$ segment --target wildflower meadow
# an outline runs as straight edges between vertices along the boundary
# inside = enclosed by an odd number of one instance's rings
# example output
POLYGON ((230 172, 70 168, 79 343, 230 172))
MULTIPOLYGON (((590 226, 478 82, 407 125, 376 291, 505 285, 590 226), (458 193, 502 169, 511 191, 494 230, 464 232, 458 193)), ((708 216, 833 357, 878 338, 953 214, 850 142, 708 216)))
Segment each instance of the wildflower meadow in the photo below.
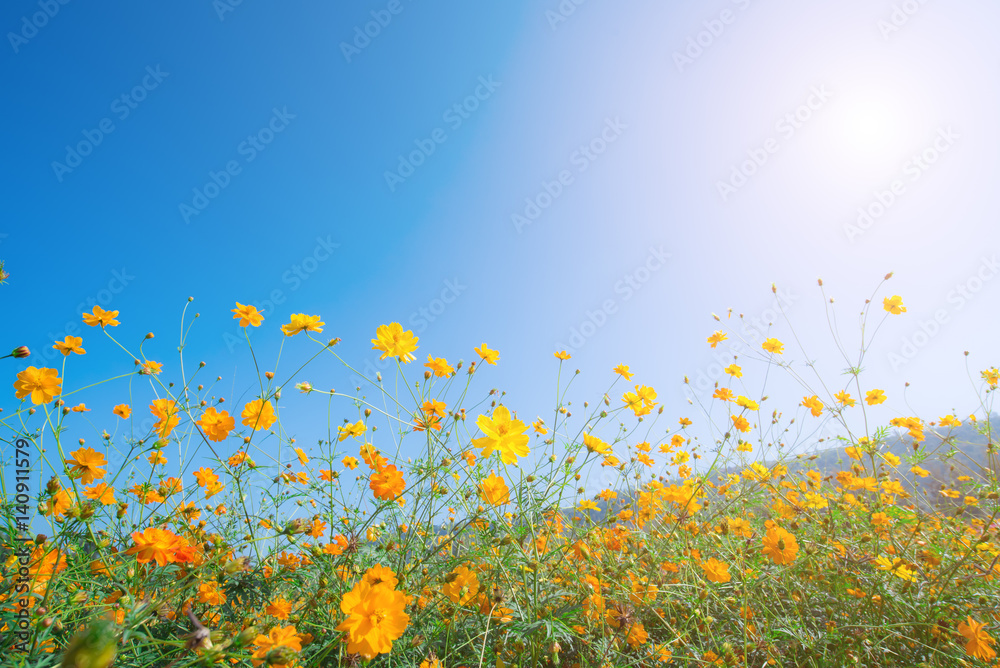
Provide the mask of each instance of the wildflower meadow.
MULTIPOLYGON (((3 523, 0 654, 4 666, 107 668, 226 666, 389 666, 435 668, 734 666, 999 666, 996 638, 1000 635, 1000 468, 993 401, 1000 379, 996 366, 968 371, 980 405, 971 415, 899 415, 882 424, 868 417, 894 390, 867 384, 864 369, 880 321, 906 317, 905 300, 883 284, 862 307, 859 350, 852 351, 831 331, 845 370, 838 378, 811 377, 797 339, 746 342, 705 401, 685 404, 686 416, 668 423, 653 380, 632 373, 625 355, 614 369, 576 369, 565 350, 538 362, 537 382, 552 385, 554 405, 526 406, 491 384, 506 355, 483 341, 468 341, 469 362, 440 358, 399 322, 371 323, 371 346, 391 368, 364 375, 320 314, 298 313, 282 324, 237 301, 231 315, 245 331, 279 327, 284 335, 279 350, 259 349, 247 335, 240 362, 254 368, 252 388, 244 401, 227 394, 226 372, 191 360, 200 330, 184 305, 177 358, 150 359, 144 351, 167 334, 145 333, 126 313, 95 306, 82 315, 83 335, 52 341, 60 363, 9 373, 3 414, 3 523), (75 380, 88 365, 88 350, 116 349, 133 370, 82 388, 75 380), (766 395, 768 375, 789 374, 802 386, 801 402, 782 406, 766 395), (305 406, 327 424, 315 435, 283 421, 283 409, 305 406), (833 430, 805 451, 790 447, 800 425, 826 420, 833 430), (607 392, 584 401, 568 399, 578 374, 601 375, 607 392), (316 368, 329 362, 344 368, 357 383, 347 389, 330 389, 316 368), (78 399, 83 391, 113 400, 114 410, 99 414, 78 399), (302 366, 281 360, 293 348, 310 356, 302 366)), ((742 336, 731 313, 701 335, 707 347, 721 351, 742 336)), ((7 357, 31 359, 32 351, 20 347, 7 357)))

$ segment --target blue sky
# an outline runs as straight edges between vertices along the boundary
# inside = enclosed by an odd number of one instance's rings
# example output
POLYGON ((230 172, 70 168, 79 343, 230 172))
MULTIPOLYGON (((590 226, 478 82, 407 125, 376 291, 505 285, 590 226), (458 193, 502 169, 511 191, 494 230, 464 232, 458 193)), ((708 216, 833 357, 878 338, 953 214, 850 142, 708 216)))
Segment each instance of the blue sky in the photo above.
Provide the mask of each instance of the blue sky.
MULTIPOLYGON (((252 390, 251 363, 230 312, 237 300, 266 308, 266 326, 252 333, 261 358, 273 360, 290 313, 323 315, 326 335, 344 338, 340 353, 363 368, 376 360, 369 343, 377 325, 397 320, 420 336, 420 353, 469 361, 480 342, 501 351, 501 363, 478 388, 501 387, 522 418, 551 415, 558 349, 568 348, 582 373, 569 398, 596 401, 613 381, 612 366, 628 362, 640 381, 656 387, 670 421, 698 412, 687 404, 682 377, 720 379, 705 339, 729 306, 751 318, 770 319, 773 282, 808 354, 788 346, 797 363, 813 358, 833 378, 847 365, 835 357, 816 280, 820 276, 836 302, 846 347, 857 349, 857 313, 887 271, 897 272, 877 298, 900 293, 909 311, 885 323, 865 365, 872 387, 883 387, 890 398, 881 417, 972 412, 976 404, 962 352, 969 349, 972 371, 996 364, 995 310, 1000 295, 995 197, 1000 46, 992 34, 1000 8, 984 0, 948 4, 849 0, 835 5, 744 0, 691 3, 576 1, 295 3, 288 5, 202 0, 171 5, 10 0, 1 9, 5 148, 1 175, 6 192, 0 251, 6 265, 4 346, 29 345, 36 355, 6 368, 53 364, 40 356, 90 302, 121 312, 115 335, 132 348, 148 330, 157 334, 144 351, 175 375, 180 313, 190 295, 199 317, 184 354, 207 363, 222 396, 239 397, 252 390)), ((129 371, 128 357, 88 328, 85 358, 70 360, 69 387, 129 371)), ((120 382, 85 395, 97 434, 128 386, 120 382)), ((305 398, 287 397, 295 432, 311 440, 326 427, 305 398)), ((353 381, 325 362, 296 380, 347 388, 353 381)), ((795 383, 773 374, 767 381, 794 403, 803 394, 795 383)), ((288 340, 283 364, 308 354, 307 341, 288 340)), ((771 333, 791 342, 787 327, 778 321, 771 333)), ((17 406, 11 390, 0 402, 8 411, 17 406)))

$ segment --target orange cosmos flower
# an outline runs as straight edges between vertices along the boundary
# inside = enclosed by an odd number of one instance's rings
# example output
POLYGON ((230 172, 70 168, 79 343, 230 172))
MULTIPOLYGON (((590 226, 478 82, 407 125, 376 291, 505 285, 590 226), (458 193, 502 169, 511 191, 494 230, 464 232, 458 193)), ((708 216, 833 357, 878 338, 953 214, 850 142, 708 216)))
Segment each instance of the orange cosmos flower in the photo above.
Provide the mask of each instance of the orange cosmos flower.
POLYGON ((82 347, 82 337, 66 336, 63 341, 57 341, 52 347, 57 350, 65 356, 69 356, 72 352, 80 355, 87 353, 82 347))
POLYGON ((447 377, 454 373, 454 368, 443 358, 434 358, 430 355, 428 355, 428 361, 424 366, 430 369, 436 377, 447 377))
POLYGON ((219 412, 213 407, 209 407, 201 417, 197 424, 201 427, 205 434, 210 440, 218 442, 225 440, 229 433, 235 426, 235 419, 225 410, 219 412))
POLYGON ((246 305, 236 302, 237 308, 231 310, 234 314, 234 319, 240 320, 240 326, 243 327, 250 325, 257 327, 263 322, 263 316, 254 305, 246 305))
POLYGON ((290 322, 281 326, 283 333, 287 336, 293 336, 301 332, 313 331, 319 333, 323 331, 322 326, 326 324, 320 320, 320 316, 309 316, 300 313, 290 315, 290 322))
POLYGON ((804 407, 809 408, 812 416, 817 417, 821 415, 824 407, 817 395, 814 395, 810 397, 804 397, 801 404, 804 407))
POLYGON ((886 401, 886 397, 883 390, 879 389, 873 389, 866 393, 865 401, 870 405, 877 405, 886 401))
POLYGON ((370 486, 376 498, 383 500, 392 500, 399 496, 405 487, 405 483, 401 473, 394 465, 387 465, 379 468, 372 473, 370 480, 370 486))
POLYGON ((767 556, 776 564, 781 565, 790 563, 795 560, 798 550, 798 545, 793 535, 777 526, 772 523, 768 529, 763 541, 762 553, 767 556))
POLYGON ((707 338, 707 342, 711 344, 711 348, 716 348, 718 343, 722 342, 728 339, 728 337, 725 333, 720 330, 718 330, 711 335, 707 338))
POLYGON ((258 635, 253 642, 259 647, 252 655, 254 666, 259 666, 265 663, 266 658, 269 665, 286 665, 294 660, 294 654, 302 650, 302 637, 297 633, 295 625, 284 627, 273 627, 267 635, 258 635), (267 658, 272 651, 284 649, 284 653, 276 651, 272 659, 267 658))
POLYGON ((495 505, 503 505, 509 503, 509 495, 510 491, 502 477, 494 474, 484 479, 480 486, 480 497, 482 501, 495 505))
POLYGON ((985 624, 974 621, 971 617, 967 617, 967 622, 960 622, 958 626, 958 632, 962 634, 967 641, 966 647, 966 651, 969 656, 985 661, 995 658, 997 653, 992 649, 992 644, 996 641, 984 630, 985 624))
POLYGON ((85 488, 83 493, 86 498, 97 501, 103 505, 110 505, 115 503, 114 492, 114 488, 104 483, 99 483, 91 487, 85 488))
POLYGON ((480 584, 476 573, 463 565, 455 568, 449 575, 449 581, 445 583, 442 590, 445 595, 457 605, 464 606, 474 599, 478 593, 480 588, 480 584))
POLYGON ((409 617, 404 611, 407 598, 403 592, 397 591, 386 584, 372 585, 362 579, 341 599, 341 610, 348 617, 335 629, 347 633, 347 652, 360 654, 367 659, 373 658, 377 655, 391 651, 393 641, 401 637, 409 623, 409 617))
POLYGON ((105 477, 106 471, 100 467, 106 466, 107 462, 104 455, 91 448, 88 447, 79 449, 71 453, 71 459, 64 460, 69 469, 70 475, 79 473, 82 484, 89 485, 95 481, 105 477))
POLYGON ((62 393, 62 379, 58 377, 58 371, 55 369, 30 367, 17 374, 17 379, 14 384, 16 398, 22 399, 30 395, 31 402, 36 405, 46 404, 62 393))
POLYGON ((265 608, 265 613, 282 620, 287 619, 290 614, 292 608, 291 603, 286 600, 282 597, 279 597, 265 608))
POLYGON ((488 348, 486 343, 484 343, 478 348, 474 348, 474 351, 479 355, 481 359, 492 365, 496 365, 496 362, 499 358, 499 352, 488 348))
POLYGON ((143 563, 154 561, 160 566, 164 566, 168 563, 178 563, 192 561, 194 554, 193 548, 181 537, 168 530, 159 529, 150 527, 141 532, 134 532, 131 536, 136 545, 125 552, 128 554, 135 554, 138 562, 143 563))
POLYGON ((704 571, 707 579, 713 582, 723 583, 731 581, 731 576, 728 571, 729 565, 714 558, 711 558, 701 564, 701 567, 704 571))
POLYGON ((246 404, 241 414, 242 424, 251 427, 254 431, 259 430, 267 430, 273 425, 277 418, 276 418, 272 404, 261 399, 257 399, 246 404))
POLYGON ((123 419, 128 419, 131 414, 131 407, 127 404, 120 404, 113 407, 113 413, 123 419))
POLYGON ((106 311, 99 306, 94 305, 92 313, 86 313, 82 314, 84 323, 92 327, 100 325, 102 329, 106 326, 116 326, 120 324, 115 318, 119 315, 119 311, 106 311))
POLYGON ((178 425, 180 420, 176 404, 173 400, 167 399, 155 399, 149 407, 154 416, 158 418, 157 422, 154 426, 154 430, 160 438, 167 438, 174 428, 178 425))

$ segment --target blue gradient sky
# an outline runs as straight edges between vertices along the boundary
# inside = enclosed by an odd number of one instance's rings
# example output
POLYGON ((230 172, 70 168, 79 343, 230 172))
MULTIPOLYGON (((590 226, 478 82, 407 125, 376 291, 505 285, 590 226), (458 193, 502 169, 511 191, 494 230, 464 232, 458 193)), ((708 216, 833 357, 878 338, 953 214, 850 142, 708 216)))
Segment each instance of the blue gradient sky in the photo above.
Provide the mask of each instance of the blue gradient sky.
MULTIPOLYGON (((89 300, 121 312, 116 336, 133 348, 148 330, 158 335, 144 350, 175 375, 180 313, 189 295, 199 316, 185 354, 224 378, 218 393, 235 399, 253 391, 252 365, 230 312, 235 301, 258 303, 278 295, 254 341, 261 357, 273 360, 289 313, 321 314, 348 359, 374 370, 369 341, 380 323, 399 321, 420 336, 420 353, 468 360, 484 340, 502 356, 478 389, 501 387, 522 418, 552 414, 557 349, 569 347, 582 373, 569 398, 597 400, 614 379, 610 369, 622 361, 659 392, 670 422, 698 412, 687 405, 682 377, 718 379, 705 339, 727 308, 767 320, 776 282, 808 355, 796 350, 785 324, 773 329, 797 363, 813 358, 832 379, 847 365, 835 356, 815 279, 822 276, 838 310, 846 347, 857 349, 857 312, 887 271, 897 274, 879 296, 901 294, 909 313, 886 321, 866 363, 870 387, 883 387, 890 398, 881 416, 968 414, 977 406, 962 352, 969 349, 972 371, 997 363, 995 258, 1000 246, 996 212, 1000 44, 994 38, 1000 7, 984 0, 955 3, 732 1, 697 3, 570 1, 539 2, 257 3, 201 0, 177 4, 68 2, 35 31, 27 27, 40 3, 9 0, 0 11, 5 152, 0 175, 5 191, 0 255, 6 262, 4 345, 48 349, 89 300), (402 181, 388 185, 386 174, 436 133, 433 152, 402 181), (236 172, 196 216, 183 210, 228 163, 236 172), (68 172, 67 153, 103 122, 115 128, 68 172), (869 229, 848 227, 896 182, 898 195, 869 229), (392 20, 355 53, 344 50, 374 13, 392 20), (724 198, 718 186, 755 155, 754 173, 724 198), (261 151, 244 142, 272 124, 283 127, 261 151), (920 324, 943 314, 933 336, 919 337, 920 324), (132 109, 119 99, 147 82, 132 109), (527 199, 546 204, 533 221, 527 199), (926 149, 934 164, 912 162, 926 149), (474 111, 448 112, 463 101, 474 111)), ((69 387, 129 371, 130 359, 88 328, 85 358, 70 360, 69 387)), ((125 382, 81 395, 97 434, 127 391, 125 382)), ((326 427, 307 398, 289 392, 284 403, 301 438, 312 442, 326 427)), ((340 388, 354 381, 325 361, 297 379, 340 388)), ((313 351, 301 337, 286 342, 284 369, 313 351)), ((774 373, 768 382, 796 402, 803 392, 774 373)), ((11 389, 0 402, 8 411, 17 405, 11 389)), ((760 373, 747 386, 760 394, 760 373)))

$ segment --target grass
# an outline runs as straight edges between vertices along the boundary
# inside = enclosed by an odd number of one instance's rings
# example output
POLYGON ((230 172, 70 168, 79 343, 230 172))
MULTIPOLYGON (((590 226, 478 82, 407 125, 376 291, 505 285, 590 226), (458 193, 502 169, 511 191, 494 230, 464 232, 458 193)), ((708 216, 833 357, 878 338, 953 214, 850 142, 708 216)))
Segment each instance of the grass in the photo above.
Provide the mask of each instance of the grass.
MULTIPOLYGON (((863 381, 871 300, 861 321, 863 346, 837 387, 800 377, 777 338, 756 346, 755 371, 733 365, 701 413, 667 426, 654 388, 631 381, 628 367, 616 367, 607 393, 572 414, 562 353, 552 421, 523 422, 498 390, 483 391, 479 378, 499 361, 484 343, 470 365, 414 361, 418 340, 397 324, 379 326, 373 344, 397 363, 397 379, 368 378, 354 393, 323 391, 302 380, 304 369, 259 372, 259 351, 248 349, 257 372, 255 399, 236 407, 213 395, 183 363, 169 370, 114 337, 117 312, 95 311, 84 319, 137 363, 127 401, 117 406, 96 448, 77 438, 83 406, 70 406, 62 382, 67 366, 86 364, 76 340, 61 341, 66 364, 46 375, 33 367, 18 375, 19 409, 4 415, 4 578, 0 595, 4 665, 90 668, 221 665, 491 667, 572 666, 992 666, 1000 606, 1000 509, 990 404, 1000 379, 994 366, 973 379, 983 400, 975 415, 930 420, 904 415, 878 425, 868 415, 885 395, 863 381), (812 468, 814 457, 791 456, 781 445, 793 421, 744 383, 777 370, 788 372, 806 388, 797 420, 831 420, 838 425, 836 470, 812 468), (328 437, 303 447, 282 420, 282 396, 296 391, 328 416, 328 437), (956 457, 953 434, 971 426, 983 436, 984 461, 956 457), (708 447, 692 435, 703 419, 716 436, 708 447), (899 453, 894 428, 906 431, 910 450, 899 453), (20 516, 48 534, 31 536, 20 516)), ((316 316, 298 315, 284 326, 287 345, 314 347, 310 363, 332 357, 352 372, 316 316)), ((879 318, 903 317, 902 300, 891 296, 879 318)), ((245 327, 264 326, 253 308, 237 305, 245 327)), ((707 337, 713 347, 726 344, 727 331, 707 337)))

